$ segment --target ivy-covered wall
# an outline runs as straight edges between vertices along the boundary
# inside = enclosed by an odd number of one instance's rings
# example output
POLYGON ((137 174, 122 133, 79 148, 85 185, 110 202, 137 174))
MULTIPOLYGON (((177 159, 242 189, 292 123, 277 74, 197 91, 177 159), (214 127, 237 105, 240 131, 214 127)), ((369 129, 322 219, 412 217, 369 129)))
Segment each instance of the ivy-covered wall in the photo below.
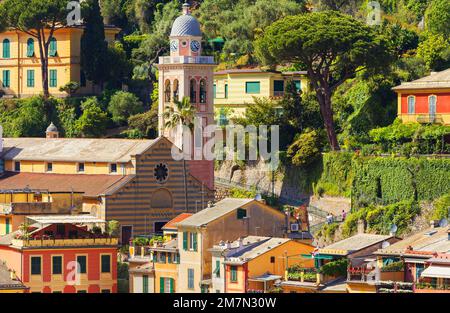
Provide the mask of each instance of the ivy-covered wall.
POLYGON ((376 202, 382 204, 389 204, 411 199, 416 201, 425 200, 432 200, 450 192, 450 159, 410 158, 376 157, 355 157, 352 162, 353 181, 352 184, 352 202, 354 207, 376 202))

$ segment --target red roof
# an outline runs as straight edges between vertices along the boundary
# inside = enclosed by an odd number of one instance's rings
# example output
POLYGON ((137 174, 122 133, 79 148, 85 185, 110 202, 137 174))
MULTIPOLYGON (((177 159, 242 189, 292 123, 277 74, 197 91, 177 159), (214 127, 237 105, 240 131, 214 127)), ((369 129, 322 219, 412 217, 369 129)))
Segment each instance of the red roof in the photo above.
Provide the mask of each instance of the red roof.
POLYGON ((2 176, 0 176, 0 190, 14 190, 27 188, 32 189, 36 189, 47 190, 51 193, 63 193, 67 192, 82 193, 87 197, 96 197, 100 195, 113 193, 117 187, 121 186, 132 178, 133 175, 124 176, 120 175, 100 175, 78 174, 56 174, 16 172, 7 172, 2 176))
POLYGON ((182 213, 180 214, 165 224, 162 228, 164 230, 177 230, 176 224, 193 215, 192 213, 182 213))

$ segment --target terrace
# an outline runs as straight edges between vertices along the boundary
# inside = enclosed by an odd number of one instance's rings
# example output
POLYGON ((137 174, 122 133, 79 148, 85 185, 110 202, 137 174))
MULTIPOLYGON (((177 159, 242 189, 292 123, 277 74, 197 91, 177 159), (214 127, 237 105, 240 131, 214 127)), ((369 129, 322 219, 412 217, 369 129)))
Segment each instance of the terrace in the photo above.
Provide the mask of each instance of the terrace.
POLYGON ((214 57, 210 56, 195 56, 197 57, 191 56, 167 56, 163 57, 159 57, 159 64, 215 64, 214 59, 214 57))

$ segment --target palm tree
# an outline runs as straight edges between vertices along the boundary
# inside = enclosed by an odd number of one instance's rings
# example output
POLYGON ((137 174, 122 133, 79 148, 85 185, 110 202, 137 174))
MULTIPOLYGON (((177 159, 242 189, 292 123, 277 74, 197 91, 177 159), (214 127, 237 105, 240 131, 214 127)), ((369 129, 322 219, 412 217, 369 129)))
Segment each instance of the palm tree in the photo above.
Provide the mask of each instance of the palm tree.
POLYGON ((183 97, 181 101, 177 100, 174 100, 174 106, 166 106, 165 111, 163 114, 163 118, 166 120, 165 125, 166 128, 177 128, 180 124, 188 127, 192 130, 195 124, 193 123, 196 111, 195 106, 191 104, 189 97, 183 97))

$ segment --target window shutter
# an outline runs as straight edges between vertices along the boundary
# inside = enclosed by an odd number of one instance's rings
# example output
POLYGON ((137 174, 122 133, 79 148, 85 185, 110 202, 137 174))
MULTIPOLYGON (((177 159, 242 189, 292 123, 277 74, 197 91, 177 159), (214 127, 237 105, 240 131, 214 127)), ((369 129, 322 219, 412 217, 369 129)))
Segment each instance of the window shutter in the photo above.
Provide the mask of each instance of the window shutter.
POLYGON ((300 80, 296 80, 295 82, 294 80, 296 91, 299 92, 301 91, 301 82, 300 80))
POLYGON ((170 289, 170 293, 174 293, 174 280, 173 278, 169 278, 170 289))
POLYGON ((186 251, 188 247, 188 234, 187 232, 183 232, 183 250, 185 250, 186 251))
POLYGON ((10 58, 10 41, 8 39, 4 39, 3 42, 3 58, 10 58))
POLYGON ((168 263, 172 263, 172 253, 168 253, 168 263))
POLYGON ((55 38, 53 36, 50 40, 49 52, 49 56, 54 57, 57 55, 57 42, 55 38))
POLYGON ((29 40, 28 38, 27 45, 27 57, 33 57, 34 55, 34 41, 31 37, 29 40))
POLYGON ((160 277, 160 293, 164 293, 164 278, 162 277, 160 277))
POLYGON ((197 251, 197 235, 199 234, 195 233, 193 237, 193 250, 196 251, 197 251))
POLYGON ((147 293, 149 292, 148 287, 149 287, 149 283, 148 276, 147 275, 143 275, 143 293, 147 293))
POLYGON ((155 252, 153 252, 153 262, 156 263, 157 261, 157 253, 155 252))

